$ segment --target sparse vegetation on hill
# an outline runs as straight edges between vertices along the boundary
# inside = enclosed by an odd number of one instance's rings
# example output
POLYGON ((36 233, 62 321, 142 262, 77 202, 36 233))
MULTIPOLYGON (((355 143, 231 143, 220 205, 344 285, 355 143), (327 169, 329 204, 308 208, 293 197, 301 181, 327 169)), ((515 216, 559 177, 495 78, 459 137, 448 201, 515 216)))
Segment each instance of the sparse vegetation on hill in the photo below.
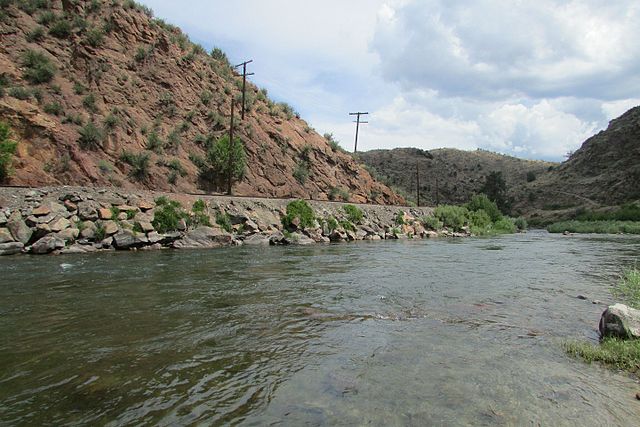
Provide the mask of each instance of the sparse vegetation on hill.
POLYGON ((12 181, 18 185, 96 185, 192 192, 212 189, 202 177, 202 166, 208 165, 205 175, 224 175, 220 152, 211 158, 215 145, 229 131, 231 102, 236 101, 235 133, 240 139, 246 161, 243 174, 235 173, 234 193, 242 195, 328 199, 335 188, 343 189, 355 202, 402 203, 402 199, 380 183, 331 141, 316 133, 288 103, 270 101, 267 91, 247 82, 245 120, 240 120, 241 78, 233 70, 226 54, 216 47, 208 55, 203 47, 194 43, 178 28, 154 16, 150 9, 131 0, 59 1, 30 0, 19 1, 3 0, 0 21, 3 49, 0 60, 5 65, 0 75, 0 120, 20 122, 13 128, 25 149, 17 153, 12 181), (178 160, 183 168, 167 173, 167 167, 161 160, 167 154, 178 160), (134 167, 114 167, 107 173, 101 172, 104 164, 118 165, 123 151, 134 167), (67 159, 63 173, 55 166, 65 155, 67 159), (69 155, 78 145, 83 155, 69 155), (37 156, 25 155, 37 151, 37 156))

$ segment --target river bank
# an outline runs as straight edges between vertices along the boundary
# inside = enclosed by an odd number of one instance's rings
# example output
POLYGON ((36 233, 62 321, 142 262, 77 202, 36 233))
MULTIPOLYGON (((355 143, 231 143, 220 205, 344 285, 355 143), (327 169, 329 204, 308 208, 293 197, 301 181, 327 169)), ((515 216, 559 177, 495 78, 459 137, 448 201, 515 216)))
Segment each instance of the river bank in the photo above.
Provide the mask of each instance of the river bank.
POLYGON ((282 218, 287 215, 287 206, 292 200, 182 194, 144 191, 126 192, 115 189, 64 186, 32 189, 26 188, 0 188, 0 256, 22 253, 37 254, 85 253, 106 250, 142 250, 204 248, 234 245, 300 245, 346 241, 469 236, 468 230, 454 232, 448 229, 428 230, 421 218, 433 215, 433 209, 382 205, 351 205, 343 203, 322 201, 308 201, 314 213, 314 223, 303 227, 295 220, 283 228, 282 218), (175 229, 168 229, 162 221, 166 219, 176 221, 175 229), (352 209, 344 206, 355 206, 362 215, 354 218, 352 209))

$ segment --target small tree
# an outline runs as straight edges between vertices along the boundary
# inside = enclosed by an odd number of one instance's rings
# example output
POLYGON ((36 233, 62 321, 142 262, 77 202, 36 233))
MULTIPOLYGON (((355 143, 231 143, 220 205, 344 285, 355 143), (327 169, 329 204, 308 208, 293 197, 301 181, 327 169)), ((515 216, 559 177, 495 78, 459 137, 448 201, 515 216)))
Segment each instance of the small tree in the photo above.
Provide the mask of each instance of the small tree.
POLYGON ((494 171, 485 177, 485 183, 480 192, 486 194, 488 198, 496 204, 502 213, 508 214, 510 210, 510 202, 507 195, 506 181, 503 177, 502 172, 498 171, 494 171))
POLYGON ((240 138, 234 138, 234 144, 229 144, 229 136, 226 134, 208 148, 205 163, 200 166, 200 176, 203 180, 222 189, 230 177, 232 182, 240 180, 244 177, 246 166, 246 156, 243 145, 240 138))
POLYGON ((11 171, 11 163, 17 148, 17 142, 10 139, 12 135, 8 124, 0 122, 0 182, 3 182, 9 175, 11 171))

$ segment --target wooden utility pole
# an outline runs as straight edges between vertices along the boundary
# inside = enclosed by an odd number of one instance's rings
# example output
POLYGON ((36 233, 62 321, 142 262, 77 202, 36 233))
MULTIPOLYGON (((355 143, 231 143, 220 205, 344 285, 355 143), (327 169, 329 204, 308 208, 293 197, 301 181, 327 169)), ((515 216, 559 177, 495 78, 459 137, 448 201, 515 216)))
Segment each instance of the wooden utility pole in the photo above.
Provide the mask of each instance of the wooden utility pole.
POLYGON ((227 194, 232 196, 232 183, 233 175, 232 171, 233 167, 234 129, 234 98, 231 101, 231 114, 229 134, 228 159, 227 194))
POLYGON ((420 160, 416 159, 416 182, 417 202, 417 207, 420 207, 420 178, 419 161, 420 160))
POLYGON ((356 125, 355 144, 354 149, 354 153, 358 152, 357 151, 359 127, 360 124, 366 124, 370 122, 366 121, 361 121, 360 118, 361 116, 370 114, 367 112, 357 112, 355 113, 349 113, 349 115, 353 116, 357 116, 357 120, 355 121, 356 125))
POLYGON ((244 120, 245 116, 245 104, 246 82, 246 77, 249 76, 256 74, 254 73, 247 73, 247 64, 254 62, 252 61, 254 60, 249 60, 235 66, 234 67, 234 68, 243 67, 242 78, 243 76, 242 95, 242 102, 241 119, 244 120))

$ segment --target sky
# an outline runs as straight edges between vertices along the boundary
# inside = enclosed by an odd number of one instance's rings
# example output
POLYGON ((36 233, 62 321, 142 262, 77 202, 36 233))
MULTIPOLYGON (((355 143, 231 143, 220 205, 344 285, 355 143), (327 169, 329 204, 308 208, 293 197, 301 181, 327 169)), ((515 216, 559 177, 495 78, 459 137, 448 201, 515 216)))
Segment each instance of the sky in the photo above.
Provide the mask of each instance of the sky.
POLYGON ((607 127, 609 121, 640 102, 640 1, 636 0, 347 0, 327 0, 316 2, 293 0, 141 0, 161 18, 182 28, 192 40, 208 48, 221 47, 234 64, 253 58, 248 71, 256 73, 251 79, 257 86, 267 89, 271 98, 291 104, 319 133, 332 133, 345 149, 353 150, 355 126, 348 112, 369 111, 368 124, 361 125, 358 151, 396 147, 484 149, 525 158, 561 161, 592 135, 607 127))

